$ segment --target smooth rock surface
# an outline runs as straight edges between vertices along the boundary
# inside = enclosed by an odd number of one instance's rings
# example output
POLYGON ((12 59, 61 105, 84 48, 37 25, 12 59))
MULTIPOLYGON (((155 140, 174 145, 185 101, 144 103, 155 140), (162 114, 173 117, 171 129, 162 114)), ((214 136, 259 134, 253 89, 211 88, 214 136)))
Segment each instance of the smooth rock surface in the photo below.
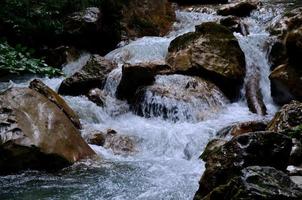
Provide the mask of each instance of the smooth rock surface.
POLYGON ((0 134, 1 138, 0 151, 0 168, 1 174, 6 174, 23 170, 29 169, 56 170, 69 165, 81 159, 88 158, 95 155, 93 151, 82 138, 78 130, 58 106, 39 93, 33 90, 25 88, 14 88, 5 92, 0 95, 0 117, 1 123, 0 134))

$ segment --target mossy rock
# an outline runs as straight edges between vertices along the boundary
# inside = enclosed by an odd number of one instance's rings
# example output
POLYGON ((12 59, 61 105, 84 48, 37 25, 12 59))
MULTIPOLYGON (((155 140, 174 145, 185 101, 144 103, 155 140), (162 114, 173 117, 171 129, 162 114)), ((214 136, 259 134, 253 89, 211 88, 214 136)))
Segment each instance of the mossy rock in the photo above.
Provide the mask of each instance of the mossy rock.
POLYGON ((245 57, 243 52, 241 49, 237 40, 231 31, 226 27, 213 22, 208 22, 197 26, 195 32, 185 34, 175 39, 171 42, 166 60, 171 65, 173 72, 190 75, 199 76, 213 82, 232 100, 236 99, 239 95, 240 91, 245 75, 245 57))

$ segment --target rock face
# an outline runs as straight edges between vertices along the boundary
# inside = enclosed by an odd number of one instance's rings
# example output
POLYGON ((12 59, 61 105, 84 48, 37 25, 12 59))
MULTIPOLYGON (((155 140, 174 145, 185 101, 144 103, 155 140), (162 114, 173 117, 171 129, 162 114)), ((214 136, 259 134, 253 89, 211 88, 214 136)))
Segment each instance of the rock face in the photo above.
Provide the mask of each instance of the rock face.
POLYGON ((118 86, 117 90, 117 94, 116 94, 119 99, 126 99, 130 102, 132 102, 135 94, 140 87, 144 87, 145 86, 150 85, 154 82, 154 78, 156 74, 166 70, 170 68, 166 64, 156 63, 143 63, 141 64, 134 64, 136 65, 126 64, 124 65, 122 71, 122 78, 118 86))
POLYGON ((269 77, 271 81, 271 86, 272 96, 274 100, 277 104, 282 105, 288 103, 292 100, 302 100, 302 72, 299 71, 292 66, 288 64, 283 64, 285 65, 281 65, 272 71, 269 77))
POLYGON ((87 158, 95 155, 94 151, 89 147, 81 137, 80 133, 64 113, 59 109, 57 105, 50 101, 45 97, 34 90, 23 88, 15 88, 4 92, 0 97, 1 125, 0 164, 1 174, 7 174, 21 170, 32 169, 55 170, 69 165, 81 159, 87 158))
POLYGON ((288 13, 272 28, 273 30, 272 32, 278 36, 279 41, 274 44, 271 51, 270 55, 270 59, 273 65, 273 70, 270 76, 271 81, 272 85, 272 96, 276 103, 282 105, 288 103, 292 100, 302 100, 301 83, 302 72, 301 67, 302 61, 301 57, 302 49, 302 21, 301 8, 292 10, 288 13))
POLYGON ((82 48, 87 49, 91 51, 95 51, 99 48, 94 44, 101 44, 101 43, 104 39, 101 37, 102 33, 101 27, 102 23, 102 14, 100 9, 96 7, 89 7, 81 11, 73 13, 70 15, 66 17, 66 19, 64 23, 64 28, 68 39, 72 44, 77 46, 78 48, 82 48))
POLYGON ((248 1, 240 1, 238 2, 226 5, 220 8, 217 12, 218 15, 227 16, 227 15, 231 15, 240 17, 244 17, 249 16, 252 11, 256 9, 257 9, 257 4, 256 2, 248 1))
MULTIPOLYGON (((203 200, 243 200, 241 199, 250 200, 270 200, 274 199, 291 200, 298 200, 302 198, 302 190, 283 172, 276 169, 272 167, 266 167, 252 166, 244 169, 240 171, 239 175, 231 179, 227 184, 220 186, 213 190, 210 194, 206 196, 203 200)), ((202 198, 195 197, 194 200, 198 200, 202 198)))
POLYGON ((211 22, 204 23, 196 27, 196 32, 188 33, 177 38, 172 41, 169 48, 169 52, 166 60, 172 67, 173 71, 179 73, 200 76, 212 81, 232 100, 236 99, 238 97, 243 81, 245 74, 245 58, 237 40, 233 35, 233 33, 225 27, 221 25, 211 22))
POLYGON ((131 38, 142 37, 148 35, 157 36, 166 34, 169 30, 175 19, 175 14, 168 0, 150 0, 146 1, 136 0, 131 0, 121 3, 123 4, 121 12, 122 18, 120 22, 122 30, 122 38, 131 38))
POLYGON ((300 65, 301 67, 302 61, 302 57, 301 59, 302 51, 302 25, 301 23, 301 27, 288 33, 286 37, 285 42, 288 58, 288 60, 289 64, 290 64, 297 67, 302 71, 300 65))
POLYGON ((245 133, 263 131, 265 131, 267 127, 267 123, 262 121, 250 121, 248 122, 236 123, 236 124, 228 126, 222 129, 217 132, 217 136, 221 137, 232 136, 237 136, 241 135, 245 133))
POLYGON ((117 66, 115 64, 107 60, 102 57, 97 55, 93 55, 90 59, 85 66, 83 66, 80 70, 70 77, 65 79, 62 83, 59 88, 58 93, 64 95, 69 95, 74 96, 83 94, 87 94, 90 90, 90 89, 97 88, 101 88, 105 82, 108 74, 117 66))
POLYGON ((267 129, 270 131, 274 131, 278 132, 291 130, 292 129, 302 124, 302 103, 295 101, 290 102, 292 103, 283 106, 277 114, 276 112, 276 114, 269 124, 267 129))
POLYGON ((200 185, 196 195, 196 199, 201 199, 217 187, 221 185, 227 184, 230 179, 238 175, 243 168, 254 165, 265 166, 270 166, 280 170, 285 170, 288 164, 288 161, 292 146, 291 139, 284 135, 272 132, 254 132, 235 137, 231 140, 223 145, 210 151, 204 150, 207 152, 206 156, 202 155, 201 157, 206 163, 206 169, 200 181, 200 185))
POLYGON ((61 97, 54 91, 46 85, 41 81, 37 79, 34 79, 30 84, 29 88, 30 88, 36 91, 44 96, 52 102, 57 105, 59 109, 63 111, 65 114, 72 122, 75 126, 76 128, 81 129, 81 124, 79 118, 79 117, 69 106, 64 100, 62 97, 61 97))
POLYGON ((198 121, 203 120, 219 110, 228 102, 228 100, 218 87, 210 82, 198 77, 192 77, 181 75, 158 75, 154 84, 143 88, 137 92, 135 103, 132 106, 136 113, 145 117, 161 117, 165 119, 169 119, 173 121, 184 120, 198 121))

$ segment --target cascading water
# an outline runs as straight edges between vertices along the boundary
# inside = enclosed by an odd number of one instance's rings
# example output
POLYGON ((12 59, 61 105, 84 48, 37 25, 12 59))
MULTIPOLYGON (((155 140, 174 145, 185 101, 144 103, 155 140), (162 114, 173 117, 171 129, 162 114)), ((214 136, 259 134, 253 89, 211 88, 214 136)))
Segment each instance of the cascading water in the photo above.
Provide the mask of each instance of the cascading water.
MULTIPOLYGON (((164 106, 171 106, 178 111, 165 116, 155 115, 150 115, 149 118, 141 117, 131 112, 127 103, 116 99, 114 95, 118 84, 121 78, 121 67, 123 63, 134 63, 155 61, 163 61, 167 53, 167 49, 172 39, 181 34, 194 30, 194 26, 206 21, 215 21, 220 18, 208 9, 187 9, 183 11, 176 11, 178 22, 174 25, 175 29, 166 37, 144 37, 132 42, 109 53, 106 57, 119 63, 119 67, 111 72, 104 87, 106 98, 104 107, 99 107, 84 97, 64 97, 69 105, 79 114, 83 127, 83 137, 87 136, 96 130, 103 131, 114 129, 121 135, 128 136, 134 139, 136 146, 136 153, 129 155, 115 155, 112 150, 97 146, 91 145, 94 150, 103 158, 99 161, 87 161, 79 163, 56 174, 45 174, 33 171, 20 174, 2 177, 0 181, 0 193, 1 199, 82 199, 145 200, 164 199, 183 200, 192 199, 198 187, 198 182, 202 174, 204 166, 198 158, 209 140, 213 138, 218 130, 235 122, 255 120, 270 118, 276 109, 271 100, 268 77, 269 71, 269 66, 265 51, 269 48, 270 37, 266 31, 267 21, 279 16, 279 12, 271 12, 270 8, 265 7, 262 11, 252 13, 252 16, 244 19, 250 33, 246 36, 235 34, 238 39, 247 59, 247 76, 259 70, 261 90, 263 94, 265 103, 269 110, 268 115, 264 117, 250 112, 244 100, 234 103, 228 103, 222 95, 217 102, 210 99, 200 99, 192 97, 186 101, 178 101, 176 94, 169 98, 163 98, 152 92, 152 86, 145 97, 144 106, 155 102, 164 106), (209 109, 212 114, 200 119, 196 117, 201 110, 195 108, 209 109)), ((171 76, 156 76, 156 85, 183 92, 183 88, 194 78, 179 75, 171 76)), ((63 79, 42 79, 47 84, 56 90, 63 79)), ((72 64, 69 69, 77 69, 77 65, 86 60, 83 56, 78 62, 72 64)), ((68 74, 72 74, 73 70, 65 69, 68 74)), ((29 83, 25 82, 16 86, 23 86, 29 83)), ((216 90, 213 95, 220 95, 216 90)))

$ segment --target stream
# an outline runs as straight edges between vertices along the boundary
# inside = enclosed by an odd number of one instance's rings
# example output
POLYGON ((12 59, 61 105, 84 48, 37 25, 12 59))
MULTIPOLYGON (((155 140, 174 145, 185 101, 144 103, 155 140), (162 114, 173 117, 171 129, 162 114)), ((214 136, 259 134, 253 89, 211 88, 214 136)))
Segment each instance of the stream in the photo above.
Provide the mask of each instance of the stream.
MULTIPOLYGON (((53 200, 58 199, 141 200, 192 200, 198 187, 198 182, 204 170, 204 164, 199 158, 207 143, 216 136, 217 131, 233 123, 240 122, 271 119, 278 108, 274 105, 270 93, 270 82, 268 78, 270 71, 270 66, 267 56, 270 47, 274 40, 267 31, 267 27, 280 18, 286 7, 285 3, 270 2, 265 1, 261 9, 253 12, 251 16, 243 19, 248 28, 248 34, 244 36, 238 33, 234 33, 246 57, 247 67, 247 76, 256 73, 260 73, 260 85, 267 111, 267 116, 250 113, 242 90, 242 97, 238 102, 230 103, 222 97, 217 97, 218 102, 209 102, 214 107, 220 106, 218 110, 209 109, 205 102, 199 102, 192 98, 187 101, 179 101, 175 98, 165 98, 150 94, 145 96, 145 105, 151 102, 165 106, 176 108, 177 112, 169 113, 164 119, 159 110, 147 117, 141 117, 130 111, 129 105, 125 102, 116 99, 114 95, 121 77, 121 66, 125 63, 136 63, 154 61, 164 61, 169 44, 174 38, 187 32, 194 31, 194 26, 209 21, 218 21, 221 17, 216 15, 212 6, 205 9, 201 6, 181 9, 176 11, 177 20, 174 25, 173 29, 166 37, 144 37, 120 46, 105 56, 107 58, 116 62, 120 65, 110 73, 104 88, 107 95, 104 107, 99 107, 83 96, 75 97, 64 96, 68 104, 79 114, 83 127, 82 134, 84 138, 94 130, 105 131, 109 129, 114 129, 121 135, 132 137, 136 144, 136 152, 129 155, 116 155, 109 149, 93 145, 90 145, 102 159, 98 161, 87 160, 76 164, 57 173, 51 174, 35 171, 28 171, 20 174, 0 177, 0 199, 30 200, 37 199, 53 200), (200 111, 207 114, 201 119, 199 115, 200 111)), ((183 75, 161 76, 156 76, 156 84, 171 88, 180 92, 183 85, 191 78, 183 75)), ((83 54, 78 60, 64 67, 65 74, 71 75, 84 63, 89 59, 90 54, 83 54)), ((13 86, 20 87, 27 86, 31 78, 26 77, 22 79, 0 84, 0 89, 13 86)), ((42 78, 43 82, 52 88, 57 90, 63 78, 42 78)))

